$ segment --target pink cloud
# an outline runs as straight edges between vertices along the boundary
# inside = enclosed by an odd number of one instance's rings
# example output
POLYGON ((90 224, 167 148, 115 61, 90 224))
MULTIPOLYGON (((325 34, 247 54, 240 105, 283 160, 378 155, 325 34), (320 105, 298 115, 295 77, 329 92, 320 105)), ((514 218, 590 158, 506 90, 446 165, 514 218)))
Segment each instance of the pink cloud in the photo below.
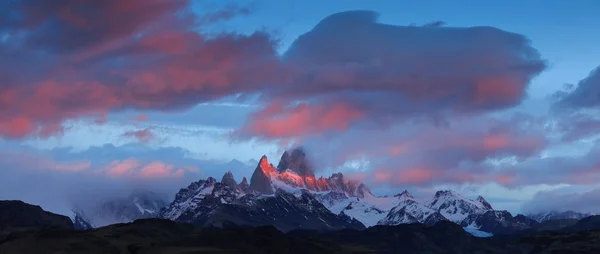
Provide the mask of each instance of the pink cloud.
POLYGON ((8 81, 0 84, 0 135, 19 138, 36 133, 51 124, 53 131, 44 131, 43 136, 61 132, 53 128, 60 125, 64 120, 83 117, 93 117, 124 108, 165 109, 189 107, 198 103, 245 91, 255 91, 257 86, 267 83, 276 76, 279 60, 275 55, 274 42, 268 34, 259 32, 250 35, 224 34, 216 36, 206 36, 197 32, 196 21, 200 20, 204 23, 230 19, 239 14, 247 14, 250 10, 232 5, 202 17, 186 11, 190 2, 183 0, 95 0, 90 1, 70 0, 59 4, 42 1, 30 1, 28 5, 16 2, 13 10, 21 19, 12 21, 12 17, 0 17, 0 22, 8 24, 7 33, 29 32, 21 36, 14 36, 0 46, 0 65, 9 68, 0 73, 8 81), (23 69, 36 68, 35 75, 23 69), (36 54, 42 51, 46 54, 36 54))
POLYGON ((320 133, 330 131, 344 131, 354 122, 360 120, 364 115, 362 112, 342 103, 338 103, 328 106, 314 106, 307 104, 302 104, 292 107, 284 108, 280 103, 274 103, 262 111, 259 112, 255 115, 254 120, 244 127, 245 131, 252 135, 267 137, 271 138, 278 137, 293 137, 311 133, 320 133))
POLYGON ((413 169, 403 170, 399 172, 398 173, 397 177, 396 182, 402 184, 423 184, 431 181, 434 176, 435 172, 429 169, 425 168, 415 168, 413 169))
POLYGON ((174 177, 181 177, 184 173, 184 169, 175 169, 174 165, 170 165, 160 162, 151 162, 140 169, 138 176, 142 178, 149 179, 155 178, 174 177))
POLYGON ((125 178, 145 180, 167 178, 179 178, 183 176, 186 169, 191 169, 189 168, 177 168, 173 165, 158 161, 153 161, 145 163, 141 162, 133 158, 123 160, 116 160, 112 162, 107 166, 103 168, 100 172, 114 178, 125 178))
POLYGON ((126 159, 128 160, 119 161, 117 160, 110 163, 104 170, 105 173, 109 176, 117 178, 129 176, 133 175, 133 171, 140 166, 140 164, 137 160, 133 159, 126 159))

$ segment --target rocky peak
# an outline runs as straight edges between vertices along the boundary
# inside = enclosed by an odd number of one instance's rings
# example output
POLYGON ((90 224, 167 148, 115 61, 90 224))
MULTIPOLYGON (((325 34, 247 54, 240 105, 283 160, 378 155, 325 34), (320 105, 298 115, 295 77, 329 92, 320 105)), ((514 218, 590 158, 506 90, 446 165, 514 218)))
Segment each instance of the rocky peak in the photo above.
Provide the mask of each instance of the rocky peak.
POLYGON ((235 180, 231 171, 227 171, 223 176, 221 180, 221 184, 225 185, 226 186, 230 186, 228 187, 234 188, 237 186, 237 182, 235 180))
POLYGON ((404 190, 404 191, 396 195, 393 196, 396 197, 399 199, 406 200, 411 199, 411 200, 415 198, 406 190, 404 190))
POLYGON ((364 198, 367 195, 372 195, 371 191, 370 190, 365 184, 361 183, 360 183, 357 188, 357 194, 356 196, 360 198, 364 198))
POLYGON ((441 190, 436 192, 434 197, 437 198, 438 198, 446 196, 457 196, 461 195, 451 190, 441 190))
POLYGON ((290 152, 286 151, 282 156, 277 168, 280 173, 288 169, 293 171, 297 174, 302 177, 314 177, 314 172, 306 157, 304 150, 300 147, 294 149, 290 152))
POLYGON ((250 183, 250 189, 257 191, 261 193, 269 194, 273 194, 274 192, 271 180, 271 176, 278 173, 274 167, 269 163, 267 158, 264 154, 260 160, 255 170, 252 175, 250 183))
POLYGON ((282 155, 280 160, 277 166, 278 171, 281 172, 286 171, 284 170, 288 169, 290 161, 290 155, 286 149, 282 155))
POLYGON ((244 176, 241 182, 240 181, 239 187, 243 190, 245 190, 249 188, 249 184, 248 184, 246 176, 245 178, 244 176))
POLYGON ((485 200, 482 196, 478 196, 476 200, 478 202, 482 204, 486 209, 493 210, 492 206, 491 205, 490 203, 485 200))
POLYGON ((208 184, 213 184, 217 182, 215 178, 211 177, 208 177, 206 181, 207 181, 208 184))

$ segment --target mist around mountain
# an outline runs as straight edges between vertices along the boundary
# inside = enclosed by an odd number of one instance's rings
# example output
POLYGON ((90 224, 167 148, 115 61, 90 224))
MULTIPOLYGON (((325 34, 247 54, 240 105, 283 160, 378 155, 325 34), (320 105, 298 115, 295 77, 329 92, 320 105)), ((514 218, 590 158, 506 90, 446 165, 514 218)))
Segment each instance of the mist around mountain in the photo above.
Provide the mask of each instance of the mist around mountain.
POLYGON ((258 163, 249 182, 245 176, 239 182, 229 170, 218 180, 212 177, 194 182, 179 190, 171 202, 165 201, 164 196, 146 191, 137 191, 123 197, 78 210, 74 209, 70 217, 50 213, 36 206, 17 201, 0 201, 0 253, 38 253, 42 251, 61 251, 65 253, 165 253, 183 253, 196 252, 229 253, 247 252, 254 253, 516 253, 597 253, 600 249, 600 216, 586 216, 573 212, 550 212, 538 215, 513 215, 507 211, 496 210, 482 195, 473 200, 451 190, 438 190, 429 201, 419 203, 407 189, 393 196, 376 196, 361 182, 346 178, 342 173, 316 178, 303 153, 285 152, 277 168, 264 155, 258 163))

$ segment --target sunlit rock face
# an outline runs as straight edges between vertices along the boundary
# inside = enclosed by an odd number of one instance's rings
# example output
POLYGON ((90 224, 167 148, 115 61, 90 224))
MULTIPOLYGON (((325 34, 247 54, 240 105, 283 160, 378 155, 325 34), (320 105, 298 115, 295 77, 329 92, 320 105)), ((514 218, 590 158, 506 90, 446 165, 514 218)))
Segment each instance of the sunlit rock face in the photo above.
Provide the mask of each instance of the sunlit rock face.
POLYGON ((312 191, 322 192, 331 191, 344 193, 348 196, 362 198, 371 193, 367 186, 358 181, 346 180, 342 173, 336 173, 327 178, 321 176, 317 181, 312 168, 302 148, 296 148, 292 150, 284 152, 278 164, 277 169, 270 164, 267 157, 263 156, 259 162, 252 176, 250 183, 250 188, 255 191, 265 194, 273 194, 276 189, 306 189, 312 191))
POLYGON ((261 193, 269 194, 273 194, 274 191, 271 179, 278 174, 277 170, 269 162, 266 156, 262 156, 251 178, 250 189, 257 191, 261 193))

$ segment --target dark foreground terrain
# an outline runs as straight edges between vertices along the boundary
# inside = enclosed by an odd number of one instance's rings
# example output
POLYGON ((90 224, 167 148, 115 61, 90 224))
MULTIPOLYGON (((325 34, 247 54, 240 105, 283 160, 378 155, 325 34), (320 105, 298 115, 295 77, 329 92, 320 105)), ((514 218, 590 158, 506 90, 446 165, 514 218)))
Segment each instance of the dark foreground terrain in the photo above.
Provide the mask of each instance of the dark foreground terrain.
POLYGON ((0 253, 183 253, 373 253, 552 253, 600 253, 600 231, 587 231, 568 233, 536 233, 528 236, 514 237, 475 238, 464 232, 460 226, 449 222, 442 222, 430 227, 416 224, 393 226, 379 226, 360 231, 356 230, 345 230, 326 233, 319 233, 308 231, 293 231, 285 234, 271 227, 216 229, 218 228, 201 228, 159 219, 146 219, 127 224, 119 224, 86 231, 79 231, 57 228, 53 229, 19 230, 0 234, 0 253))

